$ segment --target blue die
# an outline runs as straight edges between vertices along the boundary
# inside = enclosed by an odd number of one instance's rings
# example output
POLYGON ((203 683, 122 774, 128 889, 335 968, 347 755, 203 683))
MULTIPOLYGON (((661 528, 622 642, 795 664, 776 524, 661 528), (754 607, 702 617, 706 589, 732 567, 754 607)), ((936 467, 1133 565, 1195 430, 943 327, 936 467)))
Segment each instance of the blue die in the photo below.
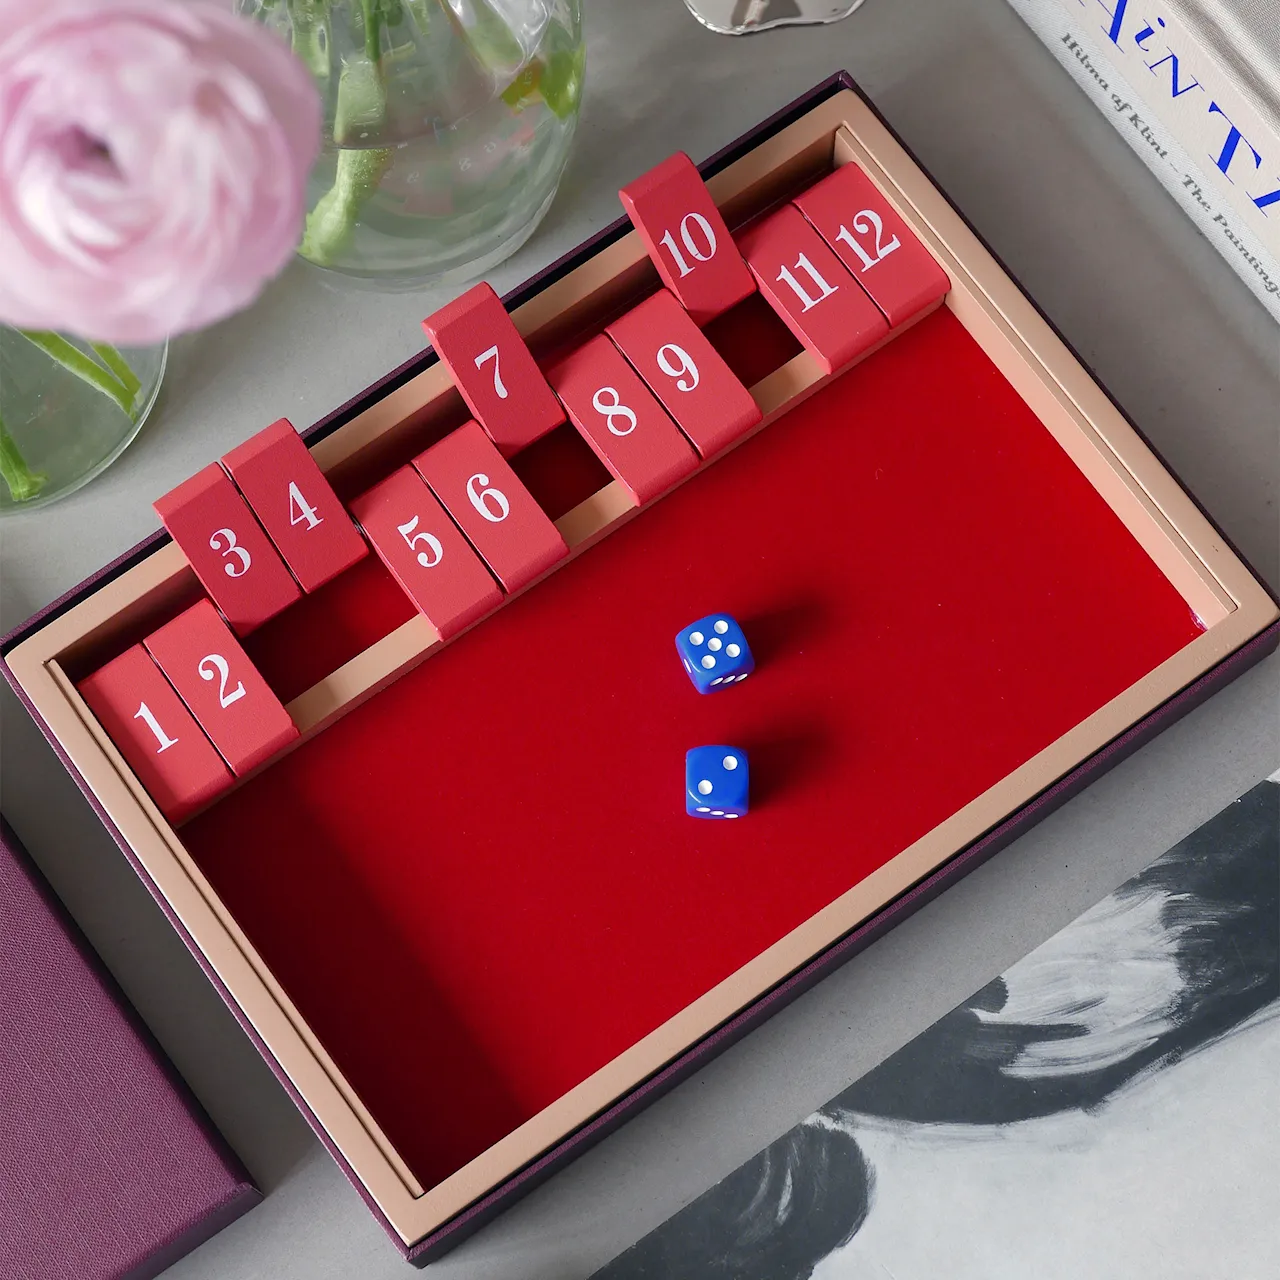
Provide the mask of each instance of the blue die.
POLYGON ((746 679, 755 669, 754 659, 742 629, 734 618, 727 614, 712 614, 681 630, 676 639, 677 650, 688 675, 699 692, 705 694, 729 687, 746 679))
POLYGON ((725 819, 744 816, 748 812, 749 790, 749 767, 746 753, 737 748, 719 745, 709 745, 691 749, 686 755, 686 809, 691 817, 725 819))

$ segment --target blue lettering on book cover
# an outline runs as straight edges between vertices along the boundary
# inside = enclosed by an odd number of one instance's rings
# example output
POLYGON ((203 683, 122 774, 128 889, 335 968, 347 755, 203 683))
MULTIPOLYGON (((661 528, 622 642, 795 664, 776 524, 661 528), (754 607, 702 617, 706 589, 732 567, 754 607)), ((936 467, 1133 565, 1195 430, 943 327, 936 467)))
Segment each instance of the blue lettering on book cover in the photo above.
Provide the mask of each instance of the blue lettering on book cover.
POLYGON ((1166 84, 1174 101, 1192 95, 1187 101, 1198 106, 1202 101, 1209 116, 1220 121, 1225 130, 1221 150, 1209 153, 1209 158, 1230 183, 1245 185, 1246 195, 1264 215, 1270 216, 1273 206, 1280 206, 1280 178, 1259 180, 1260 176, 1271 168, 1257 148, 1224 108, 1187 68, 1185 56, 1160 39, 1166 27, 1165 19, 1157 15, 1154 21, 1141 14, 1140 5, 1129 0, 1077 0, 1081 9, 1096 9, 1103 19, 1100 27, 1109 41, 1124 55, 1135 49, 1147 71, 1166 84), (1274 189, 1267 190, 1269 182, 1276 182, 1274 189))

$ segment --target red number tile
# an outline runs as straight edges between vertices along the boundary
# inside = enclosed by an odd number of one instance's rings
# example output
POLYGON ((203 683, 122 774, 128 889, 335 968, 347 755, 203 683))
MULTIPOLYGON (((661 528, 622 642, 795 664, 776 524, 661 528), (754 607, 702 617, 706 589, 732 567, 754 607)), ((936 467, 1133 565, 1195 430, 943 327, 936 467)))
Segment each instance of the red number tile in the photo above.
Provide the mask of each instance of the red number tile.
POLYGON ((855 163, 848 163, 794 200, 797 206, 841 259, 895 328, 940 301, 950 289, 950 278, 867 175, 855 163))
POLYGON ((762 421, 761 409, 713 346, 666 288, 661 290, 608 327, 607 332, 705 459, 714 455, 762 421))
POLYGON ((254 667, 212 604, 203 600, 145 639, 146 648, 236 776, 243 775, 287 746, 299 733, 279 699, 254 667))
POLYGON ((355 500, 351 507, 374 546, 376 552, 421 613, 445 639, 471 624, 501 602, 502 594, 488 570, 415 469, 405 466, 355 500))
POLYGON ((504 456, 510 456, 564 422, 564 413, 505 308, 488 283, 480 283, 423 322, 424 328, 440 359, 444 362, 465 402, 504 456))
POLYGON ((680 151, 620 191, 621 201, 663 280, 698 325, 704 325, 755 291, 755 284, 726 225, 691 159, 680 151))
POLYGON ((288 420, 283 418, 223 457, 222 462, 304 591, 313 592, 362 559, 369 550, 307 448, 288 420))
POLYGON ((224 614, 237 635, 244 636, 298 600, 302 593, 276 550, 225 472, 216 464, 209 465, 153 505, 174 540, 180 546, 205 589, 224 614))
POLYGON ((551 372, 551 382, 576 426, 605 466, 626 488, 638 506, 659 495, 696 468, 699 459, 671 418, 607 335, 601 334, 583 345, 551 372))
POLYGON ((78 684, 81 696, 166 818, 177 823, 213 799, 232 784, 232 776, 201 728, 140 643, 78 684))
POLYGON ((868 349, 886 335, 889 327, 883 315, 801 213, 791 204, 746 229, 738 242, 764 294, 797 338, 812 352, 826 372, 832 373, 868 349))
POLYGON ((414 459, 414 465, 508 593, 516 591, 567 554, 568 548, 558 531, 476 423, 469 422, 414 459))

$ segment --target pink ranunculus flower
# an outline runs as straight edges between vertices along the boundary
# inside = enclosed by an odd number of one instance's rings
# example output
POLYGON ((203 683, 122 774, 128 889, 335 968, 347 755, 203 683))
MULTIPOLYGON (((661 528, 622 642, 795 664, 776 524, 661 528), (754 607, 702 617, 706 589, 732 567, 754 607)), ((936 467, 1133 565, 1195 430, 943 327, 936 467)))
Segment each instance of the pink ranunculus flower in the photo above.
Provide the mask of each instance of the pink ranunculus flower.
POLYGON ((305 211, 305 181, 320 144, 322 106, 307 68, 271 32, 206 0, 0 0, 0 321, 26 329, 59 329, 108 343, 146 344, 214 322, 249 304, 288 260, 300 237, 305 211))

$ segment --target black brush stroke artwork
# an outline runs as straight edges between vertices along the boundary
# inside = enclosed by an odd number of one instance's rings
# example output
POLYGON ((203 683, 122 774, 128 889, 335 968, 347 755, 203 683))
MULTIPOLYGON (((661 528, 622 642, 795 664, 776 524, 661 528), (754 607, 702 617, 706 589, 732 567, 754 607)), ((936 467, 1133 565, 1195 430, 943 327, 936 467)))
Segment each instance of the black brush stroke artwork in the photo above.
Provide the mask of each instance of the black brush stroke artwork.
POLYGON ((1270 780, 1259 785, 1178 844, 1023 962, 1061 982, 1065 963, 1069 986, 1073 930, 1086 947, 1105 930, 1106 954, 1081 983, 1077 999, 1045 1003, 1055 1015, 1042 1020, 1009 1019, 1010 995, 1004 976, 996 979, 598 1273, 598 1280, 808 1280, 820 1263, 855 1237, 876 1202, 875 1168, 859 1145, 854 1118, 908 1125, 1002 1126, 1073 1112, 1094 1113, 1134 1080, 1167 1069, 1218 1042, 1280 1002, 1280 785, 1270 780), (1097 987, 1097 974, 1149 963, 1152 953, 1168 959, 1170 979, 1156 1010, 1122 1002, 1118 1011, 1097 987), (1015 1067, 1030 1060, 1041 1064, 1029 1072, 1015 1067), (1052 959, 1033 967, 1057 943, 1052 959))

